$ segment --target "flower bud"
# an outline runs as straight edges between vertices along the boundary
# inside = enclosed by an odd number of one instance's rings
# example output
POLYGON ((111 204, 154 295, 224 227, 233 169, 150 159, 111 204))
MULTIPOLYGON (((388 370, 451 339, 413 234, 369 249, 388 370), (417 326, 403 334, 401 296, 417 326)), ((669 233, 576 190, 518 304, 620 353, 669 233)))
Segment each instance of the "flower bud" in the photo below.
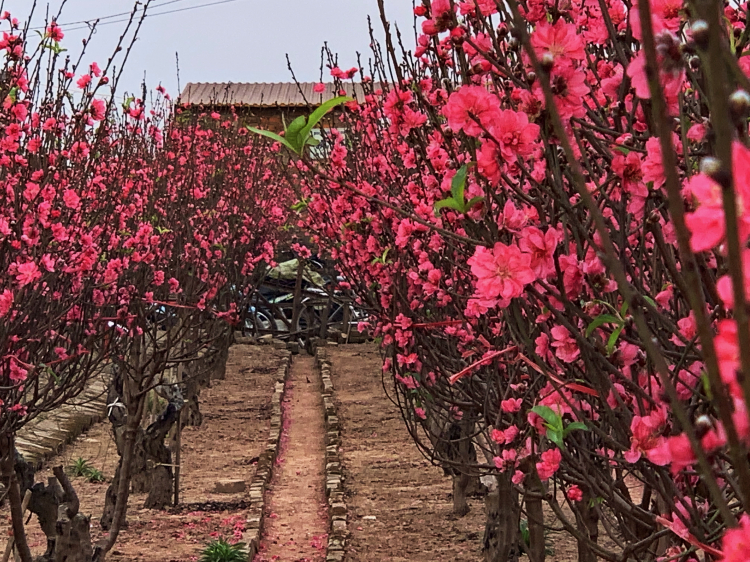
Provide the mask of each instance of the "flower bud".
POLYGON ((721 163, 719 159, 710 156, 708 157, 704 157, 700 162, 700 172, 706 175, 710 176, 715 173, 719 171, 721 167, 721 163))
POLYGON ((554 56, 551 52, 547 51, 541 56, 540 61, 540 65, 543 71, 548 74, 550 73, 554 65, 554 56))
POLYGON ((693 56, 691 57, 690 57, 688 62, 691 70, 696 71, 700 68, 701 62, 699 57, 697 56, 693 56))
POLYGON ((750 111, 750 94, 744 90, 740 89, 731 94, 729 101, 729 106, 732 117, 736 124, 739 125, 746 120, 750 111))
POLYGON ((730 171, 725 168, 720 160, 714 157, 704 157, 700 163, 700 171, 709 177, 724 188, 730 187, 732 178, 730 171))
POLYGON ((709 35, 709 27, 706 21, 702 20, 696 20, 690 28, 693 39, 699 48, 704 50, 708 47, 709 35))
POLYGON ((528 82, 530 85, 534 83, 536 80, 536 73, 532 71, 531 71, 527 73, 527 78, 528 82))
POLYGON ((702 439, 713 427, 713 423, 710 417, 704 414, 700 416, 696 419, 694 424, 696 435, 698 439, 702 439))

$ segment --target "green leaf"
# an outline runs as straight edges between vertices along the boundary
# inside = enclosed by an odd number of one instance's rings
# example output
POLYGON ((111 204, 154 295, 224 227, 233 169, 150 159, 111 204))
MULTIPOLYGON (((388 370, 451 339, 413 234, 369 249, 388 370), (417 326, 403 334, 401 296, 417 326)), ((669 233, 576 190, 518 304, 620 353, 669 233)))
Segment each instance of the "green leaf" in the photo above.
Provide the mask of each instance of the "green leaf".
POLYGON ((277 134, 273 133, 269 131, 262 130, 252 127, 248 127, 248 130, 256 134, 264 136, 269 138, 283 145, 293 152, 298 153, 292 145, 284 138, 277 134))
POLYGON ((480 196, 478 196, 471 199, 466 203, 465 207, 466 211, 470 210, 471 209, 476 205, 484 200, 484 198, 480 196))
POLYGON ((308 201, 304 199, 303 199, 291 205, 291 210, 295 212, 299 212, 305 210, 308 206, 308 201))
POLYGON ((569 433, 573 431, 580 430, 586 431, 588 428, 585 423, 581 422, 573 422, 568 424, 563 433, 563 436, 566 437, 569 433))
POLYGON ((467 165, 463 165, 455 174, 451 183, 451 192, 453 199, 463 205, 465 201, 464 194, 468 170, 467 165))
POLYGON ((625 147, 621 146, 615 146, 614 149, 620 152, 624 155, 627 156, 631 151, 631 150, 625 147))
POLYGON ((540 405, 532 408, 531 411, 541 417, 546 421, 549 426, 562 428, 561 416, 556 412, 547 406, 540 405))
POLYGON ((310 115, 306 125, 300 130, 300 138, 306 140, 312 130, 327 113, 335 107, 353 100, 353 98, 346 96, 339 96, 323 103, 310 115))
POLYGON ((624 328, 624 324, 618 327, 610 336, 607 345, 607 352, 610 356, 613 352, 614 348, 621 333, 624 328))
POLYGON ((554 428, 548 428, 547 431, 546 436, 548 440, 555 444, 558 448, 563 449, 564 447, 563 436, 563 432, 558 429, 554 428))
POLYGON ((589 502, 589 507, 592 508, 597 505, 599 505, 603 503, 605 498, 599 497, 596 498, 592 498, 589 502))
POLYGON ((301 153, 302 146, 304 146, 304 138, 301 133, 302 129, 305 127, 307 120, 306 116, 298 116, 286 129, 284 138, 295 148, 295 152, 299 154, 301 153))
POLYGON ((464 208, 462 203, 460 203, 451 197, 437 202, 435 203, 434 208, 435 216, 439 216, 440 209, 445 208, 450 208, 462 213, 464 212, 464 208))
POLYGON ((643 296, 643 299, 654 308, 658 308, 657 305, 657 304, 651 297, 647 296, 643 296))
POLYGON ((627 312, 629 304, 627 301, 624 301, 622 306, 620 310, 620 316, 624 318, 627 312))
POLYGON ((373 265, 377 263, 382 263, 384 266, 386 263, 387 255, 388 255, 390 248, 386 248, 382 255, 382 256, 373 259, 371 263, 373 265))
POLYGON ((527 520, 522 519, 519 524, 519 529, 520 535, 526 547, 530 547, 531 542, 530 541, 530 532, 527 520))
POLYGON ((616 316, 608 314, 602 314, 593 319, 590 325, 586 328, 585 336, 588 337, 598 328, 604 324, 609 323, 622 324, 622 320, 616 316))

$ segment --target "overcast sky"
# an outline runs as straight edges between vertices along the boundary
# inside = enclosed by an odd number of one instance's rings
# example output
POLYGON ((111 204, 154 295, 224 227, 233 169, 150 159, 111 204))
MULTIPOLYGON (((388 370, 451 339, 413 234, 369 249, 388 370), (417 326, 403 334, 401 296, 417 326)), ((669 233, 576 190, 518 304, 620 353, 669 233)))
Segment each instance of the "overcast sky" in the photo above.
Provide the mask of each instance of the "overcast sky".
MULTIPOLYGON (((144 73, 150 89, 161 83, 173 95, 178 94, 175 52, 179 53, 181 88, 190 82, 283 82, 292 80, 284 56, 288 52, 297 77, 301 81, 319 80, 320 49, 325 41, 339 56, 340 67, 347 69, 356 65, 356 51, 362 52, 364 61, 369 54, 369 39, 367 29, 367 15, 373 16, 373 24, 382 38, 376 0, 153 0, 143 27, 126 67, 120 91, 139 92, 144 73)), ((135 0, 68 0, 58 21, 66 35, 62 45, 76 55, 86 34, 85 24, 73 23, 101 18, 100 26, 87 52, 86 60, 103 64, 111 53, 125 24, 120 17, 111 16, 131 11, 135 0)), ((412 21, 412 0, 385 0, 388 19, 400 26, 409 45, 413 42, 412 21)), ((31 8, 32 0, 0 0, 13 16, 25 22, 31 8)), ((33 23, 42 26, 48 4, 51 14, 58 13, 62 0, 39 1, 33 23)), ((326 69, 324 80, 331 80, 326 69)))

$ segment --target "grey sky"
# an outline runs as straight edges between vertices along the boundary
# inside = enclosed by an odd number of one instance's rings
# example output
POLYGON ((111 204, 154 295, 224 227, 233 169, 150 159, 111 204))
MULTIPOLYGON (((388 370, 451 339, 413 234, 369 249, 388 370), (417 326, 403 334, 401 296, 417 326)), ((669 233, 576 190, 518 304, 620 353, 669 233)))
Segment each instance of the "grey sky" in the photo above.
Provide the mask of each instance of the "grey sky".
MULTIPOLYGON (((232 0, 223 4, 149 17, 145 21, 138 41, 127 64, 120 90, 138 91, 145 71, 148 85, 152 88, 161 82, 173 96, 178 94, 174 52, 179 52, 181 85, 191 82, 281 82, 290 80, 284 53, 289 53, 297 78, 302 81, 317 81, 319 77, 320 49, 325 40, 339 56, 340 67, 347 69, 356 65, 356 51, 362 52, 364 61, 369 54, 369 38, 367 32, 367 14, 373 15, 373 24, 381 38, 382 33, 375 0, 232 0)), ((63 45, 76 55, 87 32, 64 23, 99 18, 132 10, 134 0, 68 0, 59 22, 66 34, 63 45)), ((96 60, 102 65, 112 51, 125 22, 101 26, 87 51, 86 62, 96 60)), ((413 42, 412 21, 412 0, 385 0, 388 18, 401 27, 409 44, 413 42)), ((151 14, 213 3, 220 0, 152 0, 151 14)), ((33 0, 3 0, 4 8, 21 20, 26 20, 33 0)), ((43 24, 46 2, 40 0, 34 20, 37 25, 43 24)), ((56 13, 62 0, 49 0, 50 13, 56 13)), ((327 70, 323 79, 330 80, 327 70)))

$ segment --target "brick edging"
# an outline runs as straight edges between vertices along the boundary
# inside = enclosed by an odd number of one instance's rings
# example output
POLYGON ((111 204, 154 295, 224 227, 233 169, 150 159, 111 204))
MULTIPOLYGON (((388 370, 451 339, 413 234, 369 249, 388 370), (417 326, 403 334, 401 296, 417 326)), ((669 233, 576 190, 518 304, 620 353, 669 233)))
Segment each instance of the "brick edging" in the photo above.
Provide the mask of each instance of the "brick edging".
POLYGON ((271 403, 272 409, 269 434, 266 447, 259 458, 255 473, 249 487, 250 505, 246 522, 244 538, 248 549, 248 562, 252 562, 259 550, 264 520, 265 492, 273 474, 273 470, 278 453, 283 424, 283 414, 282 404, 286 391, 286 384, 290 372, 291 360, 291 353, 285 352, 277 371, 271 403))
POLYGON ((348 511, 344 498, 344 479, 339 449, 341 442, 340 424, 334 399, 334 388, 331 377, 331 363, 327 356, 326 348, 317 347, 315 355, 316 368, 320 369, 322 385, 321 390, 324 408, 325 430, 325 492, 327 498, 329 521, 328 541, 325 562, 340 562, 344 560, 348 534, 347 529, 348 511))

